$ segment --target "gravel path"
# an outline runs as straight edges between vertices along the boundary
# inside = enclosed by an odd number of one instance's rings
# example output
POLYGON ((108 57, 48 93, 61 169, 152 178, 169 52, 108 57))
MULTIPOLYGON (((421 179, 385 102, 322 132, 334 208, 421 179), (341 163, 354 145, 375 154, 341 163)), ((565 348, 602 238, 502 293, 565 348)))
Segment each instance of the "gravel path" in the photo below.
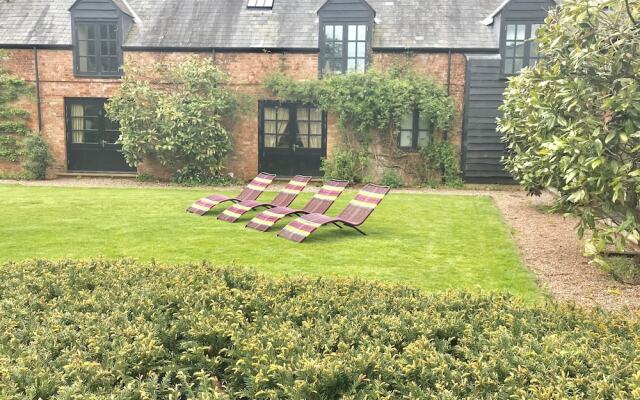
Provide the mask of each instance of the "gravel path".
MULTIPOLYGON (((500 210, 506 222, 511 228, 525 264, 535 273, 539 284, 554 298, 563 301, 572 301, 587 307, 601 307, 608 310, 640 309, 640 286, 626 285, 615 281, 591 263, 582 255, 583 245, 576 235, 574 228, 578 221, 565 218, 561 215, 545 213, 542 209, 554 200, 549 193, 535 199, 514 187, 508 187, 497 190, 484 190, 478 187, 469 190, 399 190, 396 192, 416 193, 470 195, 484 195, 492 197, 500 210)), ((144 183, 129 179, 89 178, 63 178, 58 180, 39 182, 19 182, 18 184, 29 186, 82 187, 175 188, 179 187, 164 183, 144 183)), ((0 184, 5 183, 17 183, 14 181, 0 180, 0 184)), ((277 185, 271 189, 276 189, 282 185, 277 185)))

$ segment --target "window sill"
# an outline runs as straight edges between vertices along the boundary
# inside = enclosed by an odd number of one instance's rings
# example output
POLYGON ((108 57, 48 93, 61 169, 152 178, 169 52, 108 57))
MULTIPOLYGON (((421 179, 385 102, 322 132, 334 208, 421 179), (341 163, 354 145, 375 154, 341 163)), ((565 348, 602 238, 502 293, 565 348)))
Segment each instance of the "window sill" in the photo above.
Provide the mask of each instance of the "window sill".
POLYGON ((123 75, 122 74, 116 75, 100 75, 84 74, 74 73, 74 77, 80 79, 96 79, 113 80, 117 80, 122 79, 123 75))

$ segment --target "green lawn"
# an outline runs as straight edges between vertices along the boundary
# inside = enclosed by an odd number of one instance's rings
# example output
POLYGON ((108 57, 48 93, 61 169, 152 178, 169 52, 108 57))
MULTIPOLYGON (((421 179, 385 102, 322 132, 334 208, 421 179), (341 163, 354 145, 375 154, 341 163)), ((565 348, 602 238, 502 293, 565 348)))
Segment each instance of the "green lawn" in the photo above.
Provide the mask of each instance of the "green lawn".
MULTIPOLYGON (((163 263, 179 263, 207 261, 220 266, 232 265, 253 267, 269 275, 297 275, 350 276, 404 283, 428 290, 459 288, 508 291, 527 300, 539 299, 541 295, 532 275, 524 266, 497 209, 488 197, 390 194, 363 227, 370 236, 364 237, 354 231, 327 227, 314 234, 303 245, 276 238, 275 231, 266 234, 244 229, 244 225, 253 214, 249 214, 237 224, 219 222, 214 217, 223 207, 215 208, 213 215, 198 217, 183 211, 191 201, 208 192, 200 190, 163 189, 116 189, 27 187, 0 184, 0 261, 45 258, 49 259, 106 257, 111 258, 131 257, 142 260, 154 259, 163 263)), ((347 191, 331 211, 336 214, 356 192, 347 191)), ((307 193, 294 204, 303 205, 309 197, 307 193)), ((267 193, 265 199, 274 195, 267 193)))

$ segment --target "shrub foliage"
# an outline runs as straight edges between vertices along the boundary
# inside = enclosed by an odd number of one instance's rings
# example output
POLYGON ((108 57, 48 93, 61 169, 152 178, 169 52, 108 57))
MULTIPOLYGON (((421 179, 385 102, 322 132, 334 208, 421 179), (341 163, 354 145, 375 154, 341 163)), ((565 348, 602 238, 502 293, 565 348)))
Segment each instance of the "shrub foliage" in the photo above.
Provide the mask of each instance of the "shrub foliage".
POLYGON ((339 399, 583 398, 616 399, 640 397, 640 322, 623 317, 552 304, 545 307, 525 306, 505 296, 456 293, 425 295, 414 289, 349 280, 301 279, 269 279, 249 272, 198 265, 170 267, 124 261, 60 262, 34 261, 0 266, 0 397, 4 399, 339 399))
POLYGON ((133 63, 125 66, 126 74, 121 87, 115 96, 111 98, 106 107, 109 117, 119 122, 123 152, 129 164, 135 166, 147 159, 153 159, 169 169, 176 172, 175 176, 181 180, 204 180, 220 176, 225 158, 232 146, 231 138, 223 122, 236 107, 235 97, 225 85, 229 78, 209 60, 193 57, 179 63, 156 63, 144 66, 133 63))
POLYGON ((506 161, 507 170, 532 194, 539 194, 544 187, 556 188, 560 194, 558 208, 571 212, 581 219, 579 234, 591 229, 594 239, 588 247, 589 252, 595 254, 612 242, 622 248, 626 234, 640 238, 640 161, 638 154, 640 147, 640 26, 637 22, 640 17, 640 2, 627 2, 623 0, 579 1, 565 1, 561 10, 552 14, 538 33, 539 47, 544 58, 536 67, 524 70, 521 75, 512 79, 505 94, 504 115, 499 122, 511 155, 506 161))
POLYGON ((423 76, 405 68, 394 68, 389 71, 381 71, 373 68, 364 73, 333 75, 321 80, 296 81, 281 73, 276 73, 267 79, 265 86, 279 98, 312 103, 326 111, 335 113, 341 126, 354 131, 361 143, 369 143, 371 131, 384 132, 394 132, 403 116, 418 109, 423 117, 438 129, 447 130, 454 116, 454 107, 453 100, 447 94, 445 89, 430 78, 423 76))

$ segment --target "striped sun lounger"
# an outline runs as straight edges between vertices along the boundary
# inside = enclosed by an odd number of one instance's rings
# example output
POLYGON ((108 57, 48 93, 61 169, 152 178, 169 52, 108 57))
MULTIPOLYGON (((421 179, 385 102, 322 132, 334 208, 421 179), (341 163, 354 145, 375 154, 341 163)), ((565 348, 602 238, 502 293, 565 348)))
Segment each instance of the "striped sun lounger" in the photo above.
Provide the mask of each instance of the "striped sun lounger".
POLYGON ((311 179, 311 177, 298 175, 289 182, 284 189, 283 188, 272 202, 260 202, 253 200, 247 200, 233 205, 221 213, 217 218, 218 220, 234 223, 244 214, 259 207, 271 208, 280 207, 287 207, 293 202, 306 186, 311 179))
POLYGON ((276 223, 283 218, 292 215, 298 215, 315 213, 324 214, 330 208, 348 185, 349 181, 332 180, 324 185, 316 195, 301 209, 297 209, 281 206, 264 211, 253 218, 245 227, 253 229, 263 232, 266 232, 276 223))
POLYGON ((322 226, 332 224, 341 228, 340 224, 352 228, 364 235, 367 235, 357 227, 363 224, 391 189, 389 187, 370 184, 363 188, 341 213, 335 218, 320 214, 314 214, 304 215, 289 224, 278 233, 278 236, 284 238, 300 243, 304 241, 308 236, 322 226))
POLYGON ((245 201, 256 200, 273 181, 275 179, 276 175, 265 173, 261 173, 249 183, 237 197, 230 197, 220 194, 216 194, 199 199, 186 210, 188 212, 202 216, 204 215, 220 203, 229 202, 235 203, 245 201))

